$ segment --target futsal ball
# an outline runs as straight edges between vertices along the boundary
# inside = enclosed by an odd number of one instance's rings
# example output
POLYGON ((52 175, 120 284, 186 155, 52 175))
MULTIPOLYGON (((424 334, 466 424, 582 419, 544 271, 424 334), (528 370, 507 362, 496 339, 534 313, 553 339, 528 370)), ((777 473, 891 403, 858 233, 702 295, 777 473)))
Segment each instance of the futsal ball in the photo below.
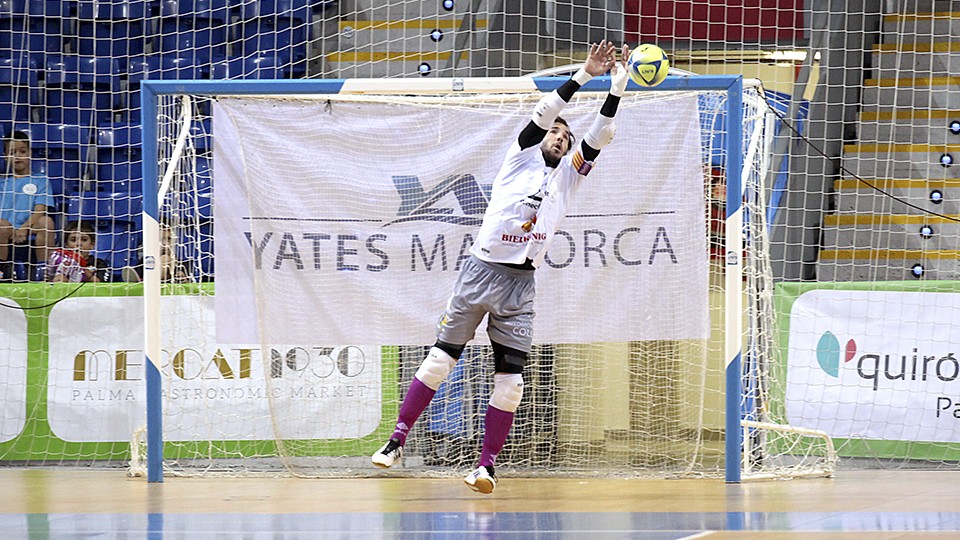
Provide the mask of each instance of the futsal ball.
POLYGON ((628 73, 632 80, 642 87, 650 87, 658 85, 667 77, 669 69, 669 59, 661 48, 653 44, 642 44, 631 52, 627 64, 628 73))

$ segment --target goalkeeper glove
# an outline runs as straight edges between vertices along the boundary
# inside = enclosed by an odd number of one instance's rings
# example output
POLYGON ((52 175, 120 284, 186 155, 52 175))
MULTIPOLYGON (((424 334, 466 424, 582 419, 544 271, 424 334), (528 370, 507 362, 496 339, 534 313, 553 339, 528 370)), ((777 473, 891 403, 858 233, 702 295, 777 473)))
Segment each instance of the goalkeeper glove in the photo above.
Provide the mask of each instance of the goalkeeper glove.
POLYGON ((628 83, 629 77, 627 68, 618 62, 615 62, 611 70, 611 79, 610 94, 621 98, 628 83))

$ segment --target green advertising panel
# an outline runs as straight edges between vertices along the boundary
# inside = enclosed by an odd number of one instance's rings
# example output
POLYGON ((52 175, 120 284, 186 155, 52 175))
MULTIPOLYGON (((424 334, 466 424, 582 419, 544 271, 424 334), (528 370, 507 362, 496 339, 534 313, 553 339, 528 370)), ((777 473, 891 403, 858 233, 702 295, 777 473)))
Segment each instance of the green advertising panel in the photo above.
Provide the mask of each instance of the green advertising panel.
MULTIPOLYGON (((2 315, 0 376, 4 376, 6 402, 0 408, 0 461, 66 465, 92 461, 121 465, 130 459, 130 447, 134 429, 127 429, 124 423, 139 426, 141 419, 124 418, 124 411, 105 409, 112 403, 132 407, 145 418, 145 393, 142 386, 143 358, 139 343, 126 349, 109 351, 109 380, 99 380, 95 389, 64 388, 71 383, 87 383, 97 354, 116 346, 118 334, 129 342, 131 335, 142 334, 142 308, 131 309, 127 299, 142 298, 143 286, 139 283, 93 284, 31 283, 0 285, 0 300, 5 306, 2 315), (88 423, 97 424, 88 411, 98 412, 93 408, 62 412, 70 406, 70 399, 51 399, 56 391, 86 405, 91 403, 105 411, 104 432, 125 434, 104 438, 92 432, 88 441, 83 431, 88 423), (110 298, 124 298, 123 325, 108 316, 102 306, 111 304, 110 298), (83 339, 73 340, 50 334, 65 323, 83 339), (51 371, 51 350, 60 352, 60 367, 51 371), (54 307, 68 299, 69 311, 54 307), (57 433, 72 432, 71 437, 60 438, 57 433), (50 312, 70 314, 52 317, 50 312), (59 417, 50 408, 57 405, 59 417), (137 392, 129 391, 136 384, 137 392)), ((285 456, 346 456, 371 454, 393 430, 393 421, 397 413, 399 346, 375 346, 379 363, 379 419, 361 436, 349 438, 303 439, 281 438, 285 456)), ((165 458, 204 455, 210 458, 276 455, 278 443, 270 435, 258 440, 191 440, 187 442, 166 441, 165 458)), ((190 284, 186 285, 164 285, 164 295, 185 298, 211 297, 214 284, 190 284)), ((225 372, 226 378, 242 378, 249 367, 241 364, 239 373, 225 372)), ((225 364, 217 364, 220 348, 206 363, 226 369, 225 364)), ((304 398, 315 389, 294 389, 304 398)), ((165 433, 176 426, 165 425, 165 433)))
POLYGON ((947 461, 960 459, 960 333, 956 321, 960 319, 960 281, 913 281, 903 282, 811 283, 777 283, 775 297, 781 361, 772 380, 783 382, 772 389, 774 414, 792 426, 821 430, 831 436, 840 456, 906 460, 947 461))

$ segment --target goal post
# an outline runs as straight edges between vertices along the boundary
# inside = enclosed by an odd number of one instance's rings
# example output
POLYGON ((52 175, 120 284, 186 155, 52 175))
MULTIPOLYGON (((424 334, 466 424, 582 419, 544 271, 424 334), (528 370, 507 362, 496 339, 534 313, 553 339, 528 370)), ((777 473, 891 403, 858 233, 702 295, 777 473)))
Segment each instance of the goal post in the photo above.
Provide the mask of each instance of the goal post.
MULTIPOLYGON (((772 316, 765 314, 749 317, 744 327, 744 261, 750 260, 754 236, 763 234, 763 227, 751 228, 747 222, 761 220, 764 196, 746 197, 744 184, 763 177, 762 164, 766 158, 768 136, 755 136, 767 128, 767 112, 757 101, 757 88, 746 88, 741 76, 708 76, 670 77, 658 87, 641 91, 631 83, 636 95, 695 96, 700 108, 714 100, 717 104, 709 112, 701 113, 699 121, 704 148, 698 150, 702 155, 702 162, 695 165, 707 180, 718 169, 723 178, 719 182, 725 189, 723 244, 712 262, 715 274, 722 274, 723 286, 711 290, 722 297, 721 320, 723 370, 718 382, 722 381, 723 404, 716 410, 708 410, 704 403, 707 380, 715 376, 705 372, 693 377, 701 383, 685 382, 677 370, 691 366, 704 370, 709 369, 707 337, 701 340, 681 339, 644 340, 631 338, 625 346, 624 370, 629 373, 631 382, 622 389, 631 396, 630 412, 598 434, 586 435, 588 421, 580 420, 578 415, 599 414, 618 405, 611 402, 621 386, 593 389, 589 383, 583 385, 578 369, 593 352, 583 352, 580 359, 562 368, 558 365, 568 352, 603 347, 584 341, 563 340, 540 346, 535 355, 532 377, 546 387, 539 396, 535 381, 530 390, 533 422, 550 422, 554 433, 577 431, 570 455, 563 454, 544 468, 528 457, 518 460, 518 471, 536 473, 565 473, 563 463, 572 463, 571 470, 583 472, 592 459, 599 459, 616 474, 634 474, 633 466, 649 470, 649 463, 671 463, 671 468, 656 474, 705 474, 722 476, 727 482, 739 482, 759 452, 762 460, 770 460, 769 453, 784 449, 791 454, 810 452, 815 445, 806 443, 785 445, 763 439, 763 449, 745 451, 744 436, 758 430, 778 431, 778 423, 762 411, 770 408, 770 395, 765 394, 755 400, 745 400, 744 377, 766 377, 776 362, 771 358, 762 359, 767 371, 746 369, 742 363, 743 343, 752 339, 751 333, 765 333, 758 339, 775 340, 777 335, 769 328, 754 329, 753 325, 766 326, 772 324, 772 316), (645 414, 641 410, 645 391, 651 392, 651 401, 667 410, 689 409, 676 414, 699 417, 700 421, 689 424, 673 419, 655 428, 653 433, 643 432, 638 426, 653 422, 647 417, 672 414, 658 410, 645 414), (703 416, 723 417, 720 467, 715 469, 702 463, 711 459, 708 447, 710 428, 704 425, 703 416), (750 91, 754 97, 750 105, 758 117, 745 120, 744 91, 750 91), (697 358, 679 367, 670 363, 687 355, 697 358), (744 200, 753 200, 758 206, 744 215, 744 200), (641 451, 629 446, 641 438, 648 446, 641 451), (650 456, 641 467, 636 465, 638 452, 650 456), (686 401, 682 395, 691 391, 699 395, 686 401), (722 164, 711 163, 711 157, 722 155, 722 164), (674 459, 672 452, 685 453, 684 459, 674 459), (596 450, 600 440, 607 440, 603 450, 596 450), (746 120, 753 130, 749 133, 743 132, 746 120), (650 449, 665 447, 661 456, 650 449), (626 449, 613 448, 626 440, 626 449), (636 387, 651 384, 650 391, 636 387), (563 394, 564 387, 577 389, 563 394), (744 149, 745 144, 756 145, 751 149, 744 149), (573 404, 565 409, 565 400, 573 404), (703 98, 706 93, 716 98, 703 98), (719 141, 722 147, 712 148, 719 141), (744 237, 744 230, 752 231, 744 237), (692 388, 678 390, 685 385, 692 388), (567 422, 576 422, 573 428, 567 422)), ((195 260, 191 267, 201 283, 176 286, 161 283, 163 243, 180 243, 181 233, 174 232, 173 240, 161 240, 162 231, 172 227, 191 228, 182 230, 182 238, 190 238, 194 246, 178 252, 185 258, 210 256, 197 247, 204 243, 197 232, 201 227, 182 222, 204 212, 197 209, 204 194, 199 193, 196 180, 189 178, 210 165, 217 156, 198 158, 192 141, 178 144, 182 134, 194 128, 195 122, 182 123, 182 108, 198 109, 208 116, 215 100, 248 96, 282 98, 286 100, 302 98, 310 99, 313 107, 330 107, 330 99, 355 99, 344 103, 359 103, 362 99, 386 99, 387 107, 405 106, 405 101, 417 97, 441 117, 447 105, 472 110, 478 102, 489 99, 509 101, 501 96, 520 96, 527 101, 527 116, 537 94, 555 89, 565 78, 518 78, 446 79, 392 79, 216 81, 170 81, 144 80, 141 85, 143 116, 144 246, 144 318, 146 327, 144 351, 147 358, 147 418, 146 441, 148 481, 158 482, 163 480, 165 461, 164 452, 168 445, 164 435, 171 426, 164 426, 164 409, 171 396, 165 394, 164 370, 171 370, 170 351, 164 352, 166 346, 164 324, 172 325, 171 318, 179 321, 174 330, 190 336, 210 315, 199 314, 196 322, 191 322, 190 313, 172 315, 163 308, 163 299, 177 293, 210 297, 225 290, 221 281, 216 281, 217 293, 213 291, 212 274, 206 274, 204 263, 195 260), (173 199, 164 195, 167 189, 180 190, 173 199), (188 208, 168 208, 171 199, 177 201, 171 204, 193 206, 188 208)), ((285 352, 271 348, 277 341, 264 337, 265 329, 279 325, 296 326, 296 322, 257 315, 260 347, 249 347, 240 361, 247 374, 259 370, 269 388, 271 369, 279 373, 288 368, 298 370, 300 350, 304 355, 313 354, 304 349, 291 348, 285 352), (258 354, 263 365, 250 367, 251 357, 258 354)), ((264 421, 278 431, 274 439, 262 445, 279 455, 284 468, 314 456, 314 444, 298 431, 280 434, 279 419, 264 421)), ((381 347, 372 354, 380 354, 385 364, 399 370, 401 379, 406 380, 412 375, 408 363, 418 361, 418 349, 409 343, 372 341, 381 347)), ((468 379, 466 366, 461 374, 455 373, 451 376, 464 384, 449 382, 452 394, 444 404, 468 407, 474 399, 471 393, 482 394, 483 379, 468 379)), ((364 354, 358 346, 351 352, 346 347, 338 352, 332 347, 317 347, 325 361, 348 371, 355 359, 351 354, 364 354)), ((373 435, 351 435, 355 441, 369 441, 383 434, 384 426, 392 422, 396 408, 383 407, 379 427, 365 431, 373 435)), ((439 242, 418 244, 423 263, 432 263, 439 257, 446 257, 445 248, 439 242)), ((694 231, 690 244, 682 249, 703 250, 703 257, 708 257, 709 232, 704 220, 702 235, 694 231)), ((601 77, 588 82, 577 95, 602 95, 608 90, 609 82, 601 77)), ((240 449, 244 445, 224 444, 225 450, 217 450, 211 458, 248 458, 240 449)), ((484 372, 486 352, 482 350, 483 340, 478 339, 465 355, 477 354, 477 369, 484 372)), ((337 265, 343 263, 343 258, 356 253, 343 243, 354 241, 349 235, 340 235, 337 265)), ((288 404, 272 399, 268 388, 266 398, 272 415, 286 414, 288 404)), ((403 393, 386 389, 389 381, 383 380, 383 396, 375 396, 376 400, 396 400, 403 393)), ((334 466, 349 469, 345 474, 358 474, 359 461, 336 461, 334 466)), ((364 442, 350 448, 350 455, 363 460, 370 443, 364 442)), ((591 232, 583 232, 583 257, 590 251, 599 252, 603 243, 588 246, 586 240, 591 232)), ((247 238, 255 252, 248 255, 251 259, 260 256, 253 238, 269 239, 269 234, 260 236, 251 233, 247 238)), ((202 447, 204 438, 200 435, 187 435, 190 449, 202 447)), ((376 255, 382 238, 370 236, 366 249, 376 255)), ((268 191, 248 193, 251 203, 272 195, 268 191)), ((441 447, 433 446, 420 452, 424 463, 431 463, 431 452, 441 447)), ((456 443, 441 433, 435 439, 445 448, 456 443)), ((690 194, 690 200, 700 204, 701 213, 707 213, 702 206, 704 194, 690 194)), ((749 389, 763 388, 765 393, 770 381, 747 383, 749 389)), ((313 246, 317 268, 321 265, 317 249, 320 236, 314 236, 313 246)), ((624 320, 614 324, 642 326, 644 321, 624 320)), ((601 156, 603 166, 632 167, 636 165, 624 162, 608 165, 601 156)), ((625 237, 622 231, 613 243, 615 251, 625 237)), ((509 111, 520 108, 510 102, 499 106, 509 111)), ((446 196, 460 197, 462 193, 451 187, 446 196)), ((530 448, 541 448, 544 440, 530 441, 530 448)), ((257 174, 243 170, 245 183, 257 174)), ((226 133, 228 125, 213 129, 216 134, 226 133)), ((476 412, 465 423, 479 422, 476 412)), ((286 259, 299 257, 299 253, 287 252, 286 259)), ((297 167, 292 167, 283 174, 297 174, 297 167)), ((373 189, 373 185, 363 184, 357 190, 373 189)), ((794 436, 809 437, 810 433, 793 432, 794 436)), ((242 133, 245 126, 232 126, 237 133, 242 133)), ((444 136, 454 128, 446 127, 440 132, 444 136)), ((380 290, 381 296, 391 294, 393 290, 380 290)), ((346 346, 346 341, 324 344, 346 346)), ((626 139, 619 138, 613 145, 624 144, 626 139)), ((500 156, 492 155, 488 159, 499 162, 500 156)), ((471 184, 471 188, 482 190, 484 186, 471 184)), ((541 430, 536 423, 529 431, 541 430)), ((430 190, 421 186, 416 186, 422 192, 430 190)), ((357 199, 356 204, 361 207, 365 202, 357 199)), ((458 453, 453 462, 464 458, 458 453)), ((354 270, 344 263, 343 270, 354 270)), ((665 148, 664 152, 669 154, 674 148, 665 148)), ((705 192, 710 190, 710 184, 703 186, 705 192)), ((370 145, 381 143, 371 138, 370 145)), ((212 361, 226 363, 221 357, 212 361)), ((251 222, 251 230, 260 225, 251 222)), ((182 309, 196 309, 192 304, 182 309)), ((524 429, 515 426, 514 433, 524 429)), ((386 263, 386 255, 381 255, 381 260, 386 263)), ((429 327, 429 319, 421 322, 429 327)), ((589 321, 573 321, 582 325, 589 321)), ((810 467, 821 472, 822 467, 810 467)), ((404 181, 394 177, 395 183, 404 181)), ((523 124, 515 122, 517 129, 523 124)))

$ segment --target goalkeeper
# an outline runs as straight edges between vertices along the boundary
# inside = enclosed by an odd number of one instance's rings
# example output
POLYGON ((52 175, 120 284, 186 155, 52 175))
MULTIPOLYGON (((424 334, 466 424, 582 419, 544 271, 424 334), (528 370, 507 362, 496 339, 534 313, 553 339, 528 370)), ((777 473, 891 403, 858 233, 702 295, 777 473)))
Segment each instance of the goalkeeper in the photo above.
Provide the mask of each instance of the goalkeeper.
POLYGON ((613 120, 628 79, 626 64, 630 49, 624 44, 618 63, 614 46, 605 40, 591 45, 584 65, 567 81, 539 101, 530 120, 508 152, 494 181, 491 198, 469 258, 464 264, 437 330, 437 341, 421 364, 401 405, 394 434, 372 457, 373 464, 386 468, 400 460, 408 432, 450 372, 485 315, 489 317, 487 329, 495 360, 494 387, 486 413, 482 450, 477 469, 465 477, 464 482, 476 492, 491 493, 496 485, 494 462, 505 442, 523 393, 522 372, 531 349, 535 286, 534 271, 542 262, 572 196, 591 169, 602 148, 611 142, 615 131, 613 120), (610 70, 611 89, 594 121, 573 155, 567 155, 575 140, 566 121, 558 115, 582 84, 610 70))

